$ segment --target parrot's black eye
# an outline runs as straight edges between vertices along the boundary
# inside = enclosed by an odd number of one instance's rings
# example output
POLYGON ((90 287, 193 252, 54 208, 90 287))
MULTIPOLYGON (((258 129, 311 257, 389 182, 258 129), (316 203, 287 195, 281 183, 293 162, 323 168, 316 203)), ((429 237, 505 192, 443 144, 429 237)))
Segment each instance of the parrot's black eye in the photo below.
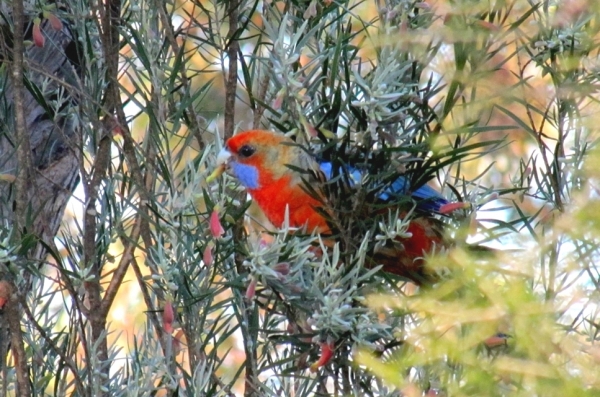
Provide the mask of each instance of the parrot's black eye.
POLYGON ((239 150, 238 152, 241 157, 246 158, 247 158, 251 156, 255 153, 256 149, 253 147, 249 145, 243 145, 239 150))

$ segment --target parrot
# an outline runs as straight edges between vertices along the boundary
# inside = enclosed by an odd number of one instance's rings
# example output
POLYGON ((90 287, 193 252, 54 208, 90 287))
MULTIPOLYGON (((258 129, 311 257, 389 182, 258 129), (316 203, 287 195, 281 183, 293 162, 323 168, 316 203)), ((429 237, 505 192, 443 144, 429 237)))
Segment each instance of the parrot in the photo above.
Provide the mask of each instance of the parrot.
MULTIPOLYGON (((297 228, 327 236, 332 234, 328 213, 331 209, 325 205, 325 198, 316 196, 306 186, 316 187, 332 178, 334 169, 332 162, 320 162, 285 135, 265 130, 249 130, 237 134, 227 140, 223 148, 217 155, 217 167, 208 179, 212 180, 225 172, 237 179, 275 227, 281 228, 287 219, 289 227, 297 228)), ((412 191, 406 177, 398 176, 376 199, 385 202, 397 194, 409 195, 415 203, 416 211, 430 216, 416 216, 411 219, 404 237, 398 237, 392 242, 376 248, 368 256, 369 267, 381 265, 385 271, 410 280, 419 285, 433 280, 435 276, 425 268, 423 256, 448 245, 443 234, 442 222, 431 215, 443 213, 442 209, 450 203, 435 189, 426 184, 412 191)), ((347 168, 350 184, 357 184, 362 176, 361 171, 355 168, 347 168)), ((398 212, 401 217, 407 215, 405 210, 398 212)))

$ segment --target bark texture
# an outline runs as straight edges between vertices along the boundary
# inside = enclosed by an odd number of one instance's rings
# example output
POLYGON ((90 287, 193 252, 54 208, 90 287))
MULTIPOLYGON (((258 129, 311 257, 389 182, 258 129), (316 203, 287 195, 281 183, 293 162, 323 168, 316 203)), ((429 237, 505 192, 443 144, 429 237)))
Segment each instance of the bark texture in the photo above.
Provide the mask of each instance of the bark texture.
MULTIPOLYGON (((44 47, 27 46, 24 55, 24 104, 25 125, 31 152, 31 167, 26 196, 29 222, 27 232, 32 233, 45 242, 51 243, 57 232, 68 200, 79 181, 79 165, 81 149, 81 138, 75 116, 78 96, 78 58, 74 39, 66 25, 60 30, 56 30, 45 20, 41 26, 45 41, 44 47)), ((0 93, 0 174, 17 176, 20 165, 17 158, 17 147, 21 144, 15 134, 14 117, 15 113, 12 84, 5 78, 0 93)), ((11 182, 5 179, 0 182, 0 219, 3 227, 14 227, 16 219, 15 190, 11 182)), ((12 60, 11 35, 5 29, 3 33, 4 43, 0 55, 3 63, 12 60)), ((46 252, 38 245, 32 259, 43 260, 46 252)), ((26 25, 26 40, 31 38, 31 23, 26 25)))
MULTIPOLYGON (((79 181, 79 168, 82 142, 79 125, 76 121, 78 99, 80 95, 78 71, 80 70, 76 42, 67 25, 63 23, 61 29, 51 27, 48 21, 41 22, 41 33, 44 38, 43 46, 28 44, 24 45, 23 39, 32 40, 33 22, 24 19, 23 10, 15 8, 13 27, 24 34, 15 36, 7 25, 0 25, 0 173, 0 229, 16 229, 16 236, 31 235, 35 237, 33 246, 19 254, 18 262, 37 262, 40 268, 47 254, 46 246, 52 246, 68 200, 79 181)), ((31 285, 31 276, 25 273, 25 280, 20 282, 18 288, 5 263, 0 263, 0 277, 12 290, 10 297, 0 312, 0 370, 6 376, 6 359, 10 348, 17 375, 17 395, 29 395, 29 378, 22 334, 22 305, 31 285)), ((3 383, 4 396, 7 384, 3 383)))

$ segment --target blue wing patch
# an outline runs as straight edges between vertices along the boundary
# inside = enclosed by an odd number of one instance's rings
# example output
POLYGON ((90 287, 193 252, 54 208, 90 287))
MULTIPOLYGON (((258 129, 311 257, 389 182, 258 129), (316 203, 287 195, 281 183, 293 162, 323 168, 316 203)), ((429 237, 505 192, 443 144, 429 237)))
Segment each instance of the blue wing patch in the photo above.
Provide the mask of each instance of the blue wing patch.
MULTIPOLYGON (((417 201, 417 209, 424 211, 439 212, 441 206, 449 202, 435 189, 427 185, 423 185, 414 191, 410 191, 410 185, 405 177, 399 176, 391 185, 382 192, 379 198, 385 201, 393 198, 393 196, 410 194, 413 199, 417 201)), ((359 183, 362 178, 362 172, 356 168, 348 167, 348 175, 351 180, 351 185, 359 183)), ((331 179, 332 175, 332 164, 329 162, 321 162, 320 167, 327 179, 331 179)))

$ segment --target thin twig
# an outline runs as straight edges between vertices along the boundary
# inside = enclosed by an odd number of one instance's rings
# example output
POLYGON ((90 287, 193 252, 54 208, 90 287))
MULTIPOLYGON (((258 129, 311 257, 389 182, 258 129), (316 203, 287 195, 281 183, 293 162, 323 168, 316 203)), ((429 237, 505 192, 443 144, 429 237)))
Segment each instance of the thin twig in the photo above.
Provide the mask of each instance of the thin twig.
POLYGON ((17 217, 19 224, 19 229, 26 227, 26 216, 28 204, 28 188, 31 181, 32 165, 30 144, 28 132, 26 126, 24 110, 25 103, 24 94, 24 84, 23 61, 24 47, 23 42, 24 20, 23 0, 18 0, 13 3, 14 32, 12 73, 13 95, 13 99, 15 115, 15 125, 17 140, 17 154, 19 166, 16 183, 16 198, 15 202, 17 217))
POLYGON ((256 101, 257 105, 254 111, 253 124, 253 129, 260 129, 261 120, 266 108, 262 103, 266 101, 267 92, 269 84, 271 77, 267 70, 263 76, 260 82, 255 98, 259 98, 259 101, 256 101))
POLYGON ((134 260, 134 252, 137 246, 137 242, 140 236, 142 219, 143 215, 137 215, 134 226, 126 244, 120 261, 112 276, 100 306, 100 315, 106 318, 113 303, 119 288, 120 287, 125 276, 130 263, 134 260))
MULTIPOLYGON (((26 315, 32 325, 36 328, 40 335, 50 346, 53 351, 63 360, 63 364, 70 370, 73 376, 78 392, 84 395, 84 387, 81 378, 78 373, 77 366, 73 361, 70 356, 64 354, 63 350, 59 348, 51 337, 47 333, 45 329, 36 321, 35 317, 27 305, 23 303, 23 308, 26 315)), ((24 296, 22 296, 20 301, 25 302, 26 300, 24 296)))
MULTIPOLYGON (((24 47, 23 43, 24 21, 24 16, 23 0, 14 0, 13 5, 13 18, 14 22, 13 41, 13 57, 12 70, 13 98, 15 113, 15 125, 17 140, 18 173, 16 183, 16 216, 19 231, 26 227, 27 209, 29 205, 28 194, 28 189, 32 167, 31 152, 28 132, 26 128, 24 109, 24 84, 23 61, 24 47)), ((20 305, 16 287, 13 281, 10 281, 12 292, 6 306, 6 315, 15 365, 17 380, 17 396, 30 396, 30 388, 24 343, 22 335, 20 305)))
POLYGON ((100 16, 101 33, 100 37, 107 70, 106 107, 108 112, 104 117, 100 134, 99 147, 96 157, 91 183, 84 185, 87 200, 84 218, 84 257, 87 264, 92 266, 92 272, 94 280, 85 284, 90 304, 90 317, 92 344, 97 346, 96 350, 97 358, 87 357, 88 363, 98 360, 100 364, 100 368, 95 369, 99 376, 95 378, 102 383, 106 383, 109 378, 108 346, 105 335, 106 329, 106 310, 101 297, 100 284, 102 265, 95 259, 96 244, 95 237, 97 226, 96 211, 95 207, 101 185, 107 174, 110 164, 110 157, 112 142, 110 135, 114 127, 114 120, 113 113, 120 105, 118 74, 119 44, 120 0, 108 0, 110 1, 94 3, 96 10, 100 16))
POLYGON ((239 0, 231 0, 228 7, 229 27, 226 50, 228 59, 228 75, 225 88, 226 88, 224 118, 224 137, 227 139, 233 136, 235 125, 235 106, 237 87, 237 66, 239 46, 237 35, 239 20, 239 0))
MULTIPOLYGON (((178 43, 171 23, 172 19, 168 16, 165 8, 166 4, 163 2, 156 2, 160 4, 158 11, 161 19, 161 22, 174 54, 178 55, 180 51, 180 47, 178 43)), ((202 117, 198 115, 194 108, 193 102, 192 101, 187 108, 187 110, 190 115, 189 119, 191 123, 191 130, 198 143, 200 151, 202 152, 206 145, 201 133, 201 123, 202 117)), ((191 91, 191 87, 189 79, 186 72, 186 68, 182 67, 179 72, 181 77, 182 88, 186 93, 191 91)))
POLYGON ((5 317, 8 323, 10 335, 11 348, 15 365, 17 380, 17 395, 25 397, 30 395, 30 386, 27 365, 27 359, 22 336, 21 323, 21 314, 19 298, 16 290, 16 286, 11 281, 11 286, 12 292, 7 303, 5 305, 5 317))

